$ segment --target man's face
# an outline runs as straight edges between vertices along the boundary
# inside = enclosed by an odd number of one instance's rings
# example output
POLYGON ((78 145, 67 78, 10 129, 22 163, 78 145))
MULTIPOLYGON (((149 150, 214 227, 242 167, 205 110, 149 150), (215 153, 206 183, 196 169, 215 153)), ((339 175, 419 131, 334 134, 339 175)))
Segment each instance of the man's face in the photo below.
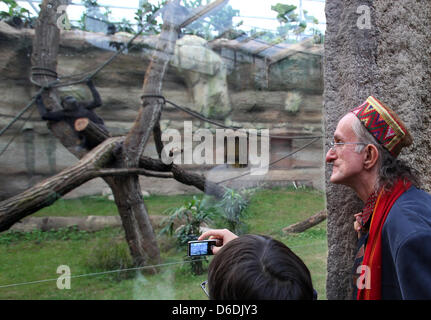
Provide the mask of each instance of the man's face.
MULTIPOLYGON (((352 187, 358 182, 358 174, 362 172, 363 168, 363 154, 355 152, 356 145, 352 144, 347 144, 336 146, 328 151, 326 155, 326 162, 333 164, 332 174, 329 180, 333 183, 346 185, 352 187)), ((355 115, 351 113, 349 113, 340 120, 334 133, 334 143, 359 142, 352 128, 352 125, 355 115)))

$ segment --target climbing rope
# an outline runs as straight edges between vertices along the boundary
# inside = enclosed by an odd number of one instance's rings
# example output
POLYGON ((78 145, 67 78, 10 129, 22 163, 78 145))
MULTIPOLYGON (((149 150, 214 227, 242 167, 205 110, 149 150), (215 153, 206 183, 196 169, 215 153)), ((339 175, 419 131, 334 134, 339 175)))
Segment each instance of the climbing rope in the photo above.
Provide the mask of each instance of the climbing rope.
MULTIPOLYGON (((208 118, 203 115, 188 108, 180 106, 173 102, 168 100, 162 95, 154 95, 148 94, 150 95, 142 95, 140 99, 151 98, 158 98, 163 100, 163 104, 169 104, 182 111, 194 117, 203 121, 220 127, 226 129, 238 130, 245 129, 244 127, 234 126, 228 126, 222 123, 213 120, 208 118)), ((268 135, 264 135, 258 131, 257 135, 263 137, 267 136, 271 138, 291 140, 313 139, 317 138, 321 138, 324 136, 294 136, 268 135)))
MULTIPOLYGON (((277 163, 287 158, 292 156, 308 147, 321 138, 317 137, 310 142, 293 151, 278 159, 272 162, 265 167, 260 169, 268 168, 268 169, 272 167, 277 163)), ((245 176, 252 174, 254 172, 251 170, 243 174, 230 178, 214 183, 218 185, 220 184, 238 179, 245 176)))

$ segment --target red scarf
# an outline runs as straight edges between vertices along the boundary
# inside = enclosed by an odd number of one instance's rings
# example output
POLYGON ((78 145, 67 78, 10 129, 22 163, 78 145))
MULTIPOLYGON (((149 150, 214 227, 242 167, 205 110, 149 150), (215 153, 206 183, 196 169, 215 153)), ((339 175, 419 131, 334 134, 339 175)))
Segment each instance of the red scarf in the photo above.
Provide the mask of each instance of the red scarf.
POLYGON ((385 191, 383 187, 378 197, 374 208, 366 248, 362 265, 364 266, 362 270, 361 277, 365 280, 363 288, 358 288, 357 299, 360 300, 381 300, 381 237, 383 226, 388 214, 396 200, 406 191, 410 188, 411 182, 401 179, 398 180, 390 191, 385 191))

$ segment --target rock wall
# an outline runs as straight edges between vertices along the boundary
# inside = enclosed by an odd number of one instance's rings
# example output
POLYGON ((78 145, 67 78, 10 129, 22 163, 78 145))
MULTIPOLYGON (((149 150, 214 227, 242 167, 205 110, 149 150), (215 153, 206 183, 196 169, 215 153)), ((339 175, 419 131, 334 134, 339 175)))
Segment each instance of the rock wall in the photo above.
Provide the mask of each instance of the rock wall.
MULTIPOLYGON (((235 125, 247 128, 269 128, 272 134, 283 135, 322 135, 322 86, 321 45, 300 45, 295 49, 287 51, 283 49, 269 67, 265 64, 266 58, 249 51, 243 42, 234 48, 226 44, 209 43, 196 37, 185 37, 177 41, 176 54, 173 58, 163 84, 163 94, 167 99, 230 125, 235 125), (236 56, 234 62, 220 51, 236 56), (282 82, 284 72, 289 75, 288 83, 282 82), (265 81, 274 78, 276 73, 278 80, 265 81), (289 66, 296 71, 289 73, 289 66)), ((10 139, 15 138, 8 149, 0 158, 0 198, 6 198, 73 164, 77 160, 63 148, 51 135, 35 109, 22 128, 23 121, 19 121, 0 138, 0 146, 4 147, 10 139)), ((135 46, 117 58, 93 79, 103 100, 103 106, 95 110, 105 121, 107 127, 113 135, 123 135, 130 129, 139 109, 142 84, 151 52, 158 38, 150 36, 136 39, 135 46)), ((31 67, 30 60, 34 30, 23 29, 19 30, 0 22, 0 91, 3 97, 0 107, 0 128, 5 127, 27 103, 37 90, 29 81, 31 67)), ((74 30, 62 31, 57 71, 60 76, 80 73, 95 69, 115 52, 110 43, 122 44, 131 38, 130 34, 118 33, 111 36, 74 30)), ((310 149, 277 165, 277 170, 302 170, 306 168, 322 169, 323 145, 318 141, 310 149)), ((168 128, 182 130, 185 121, 193 121, 194 127, 205 126, 199 121, 167 104, 161 118, 162 131, 168 128)), ((142 179, 143 188, 153 193, 170 193, 198 192, 195 188, 160 179, 156 180, 142 179)), ((272 161, 301 145, 304 141, 285 141, 277 141, 271 156, 272 161)), ((90 92, 83 84, 60 89, 60 95, 73 95, 80 99, 91 99, 90 92)), ((99 193, 106 186, 97 179, 72 192, 71 196, 99 193)), ((318 171, 304 182, 316 186, 322 186, 322 172, 318 171)), ((150 156, 157 155, 151 138, 145 152, 150 156)), ((202 170, 199 166, 189 165, 189 169, 202 170)), ((205 174, 214 168, 208 167, 201 171, 205 174)), ((294 172, 285 176, 298 177, 294 172)), ((292 180, 286 180, 284 184, 291 184, 292 180)), ((26 119, 30 113, 26 113, 22 119, 26 119)), ((278 184, 283 183, 276 178, 278 184)))
MULTIPOLYGON (((424 1, 399 1, 379 0, 375 1, 335 0, 326 2, 327 29, 325 39, 324 70, 324 112, 326 139, 327 143, 331 140, 338 121, 347 111, 360 104, 370 95, 374 95, 394 109, 406 124, 414 138, 414 145, 402 153, 401 158, 406 160, 420 172, 425 190, 431 191, 430 158, 430 123, 431 97, 429 93, 430 81, 430 34, 431 3, 424 1), (366 12, 370 13, 370 24, 366 12)), ((353 214, 362 210, 362 204, 353 192, 344 187, 332 185, 328 182, 332 170, 327 166, 326 175, 326 189, 328 216, 328 254, 327 299, 351 299, 352 285, 351 277, 356 240, 356 236, 353 227, 353 214)))

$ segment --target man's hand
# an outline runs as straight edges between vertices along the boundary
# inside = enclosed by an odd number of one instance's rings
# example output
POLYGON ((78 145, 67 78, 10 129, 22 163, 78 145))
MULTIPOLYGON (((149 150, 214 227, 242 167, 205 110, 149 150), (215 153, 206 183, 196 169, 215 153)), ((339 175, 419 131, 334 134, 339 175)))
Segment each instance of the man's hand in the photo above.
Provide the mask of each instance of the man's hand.
POLYGON ((214 230, 209 230, 203 233, 197 240, 214 239, 218 240, 216 246, 212 248, 213 254, 217 254, 217 253, 225 244, 234 239, 238 237, 237 235, 226 229, 212 229, 214 230))

